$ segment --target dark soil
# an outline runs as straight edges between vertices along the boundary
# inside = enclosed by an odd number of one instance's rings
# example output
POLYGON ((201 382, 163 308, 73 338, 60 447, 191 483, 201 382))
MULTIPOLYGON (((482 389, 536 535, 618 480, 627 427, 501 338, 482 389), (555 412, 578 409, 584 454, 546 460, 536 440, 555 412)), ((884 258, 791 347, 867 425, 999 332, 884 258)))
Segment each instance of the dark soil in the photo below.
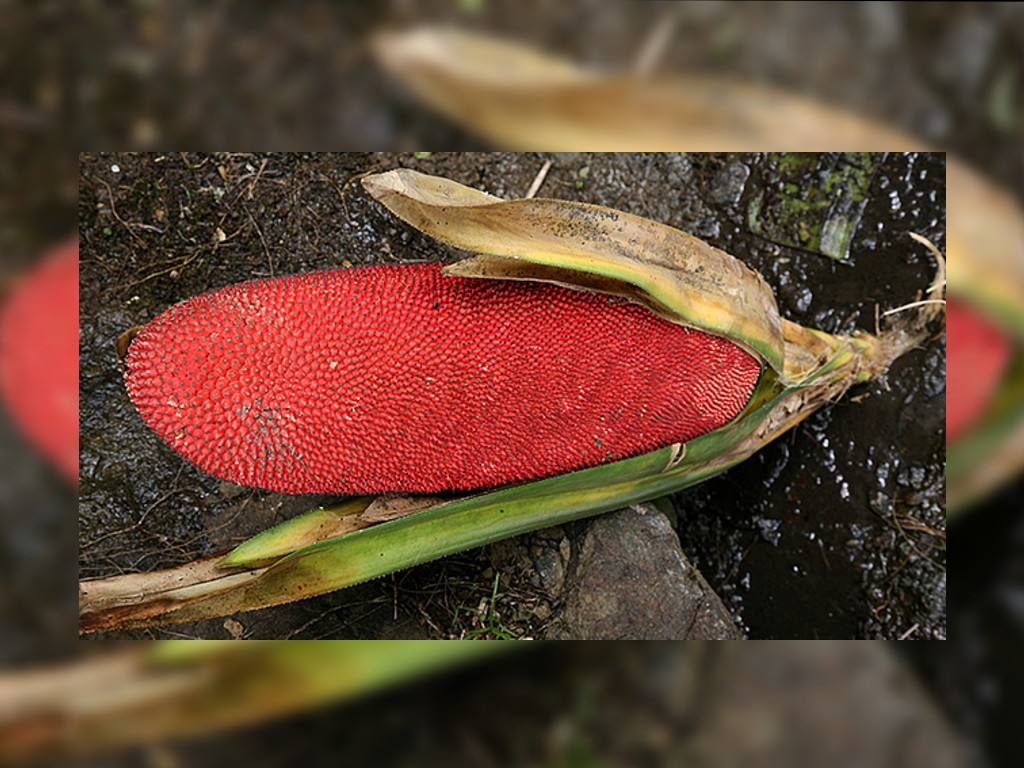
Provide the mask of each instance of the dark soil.
MULTIPOLYGON (((832 332, 874 328, 876 311, 908 302, 931 278, 930 258, 906 236, 916 231, 944 246, 944 161, 941 155, 890 156, 881 163, 847 263, 777 245, 747 232, 745 214, 749 194, 774 182, 764 156, 469 154, 252 155, 225 154, 88 154, 81 158, 81 575, 86 578, 173 566, 226 548, 327 498, 279 496, 223 484, 193 469, 144 427, 125 393, 112 342, 122 330, 145 323, 175 302, 233 282, 334 266, 451 258, 444 248, 387 215, 351 181, 359 172, 403 166, 443 175, 503 197, 522 196, 546 158, 555 161, 540 194, 612 206, 672 225, 707 239, 761 271, 778 293, 782 310, 791 319, 832 332), (717 176, 738 163, 753 171, 739 195, 711 195, 717 176)), ((676 497, 684 549, 726 600, 751 637, 896 637, 908 630, 925 638, 945 635, 943 474, 944 460, 944 347, 940 336, 896 364, 885 380, 860 388, 733 472, 676 497)), ((435 637, 449 634, 459 605, 475 604, 491 587, 483 553, 469 554, 297 605, 238 616, 247 637, 435 637)), ((221 620, 151 634, 227 637, 221 620)))

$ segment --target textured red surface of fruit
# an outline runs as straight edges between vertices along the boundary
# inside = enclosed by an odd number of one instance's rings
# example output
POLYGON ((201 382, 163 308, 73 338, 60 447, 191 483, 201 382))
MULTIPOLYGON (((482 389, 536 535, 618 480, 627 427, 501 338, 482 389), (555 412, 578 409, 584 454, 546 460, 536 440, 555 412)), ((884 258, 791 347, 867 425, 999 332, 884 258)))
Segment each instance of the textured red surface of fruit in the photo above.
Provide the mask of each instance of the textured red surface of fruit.
POLYGON ((543 284, 446 277, 435 264, 332 270, 223 288, 172 307, 144 328, 132 342, 126 359, 127 390, 146 423, 177 451, 207 473, 241 484, 285 492, 369 493, 391 491, 424 492, 486 488, 568 472, 643 453, 703 434, 735 418, 748 399, 761 371, 758 360, 728 341, 663 321, 644 308, 616 299, 543 284))
POLYGON ((976 423, 991 402, 1011 357, 1012 345, 1007 335, 972 309, 951 299, 947 304, 946 330, 947 336, 947 440, 953 440, 976 423))
POLYGON ((77 239, 63 245, 26 273, 17 281, 0 307, 0 393, 13 418, 31 442, 74 483, 78 479, 78 245, 77 239))

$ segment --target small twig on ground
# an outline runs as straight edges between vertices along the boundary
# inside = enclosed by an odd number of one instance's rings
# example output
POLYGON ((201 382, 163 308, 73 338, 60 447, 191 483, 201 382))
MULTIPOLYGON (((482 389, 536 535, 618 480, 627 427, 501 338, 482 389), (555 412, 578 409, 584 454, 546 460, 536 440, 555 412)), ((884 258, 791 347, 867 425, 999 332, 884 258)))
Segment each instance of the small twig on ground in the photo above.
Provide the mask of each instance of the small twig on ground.
POLYGON ((262 161, 254 180, 250 184, 247 191, 247 199, 253 199, 253 192, 255 187, 259 182, 268 163, 267 158, 262 161))
POLYGON ((536 195, 544 181, 552 165, 552 161, 550 160, 546 160, 534 179, 525 196, 528 199, 532 198, 536 195))
POLYGON ((898 640, 906 640, 918 630, 920 625, 916 623, 899 636, 898 640))
POLYGON ((134 231, 130 225, 121 218, 117 211, 113 193, 109 184, 104 179, 99 179, 100 183, 107 189, 111 212, 115 219, 144 247, 148 247, 148 244, 134 231))
POLYGON ((272 258, 263 233, 258 224, 247 207, 243 206, 243 208, 257 232, 260 239, 267 259, 270 277, 274 277, 274 268, 272 258))
POLYGON ((946 285, 945 268, 945 260, 942 254, 934 244, 927 238, 914 232, 910 232, 909 235, 912 239, 926 247, 934 256, 939 264, 939 268, 937 278, 933 284, 926 292, 930 293, 943 289, 946 285))
POLYGON ((138 280, 119 286, 122 290, 142 284, 161 275, 180 269, 186 266, 196 259, 203 251, 202 247, 197 247, 191 256, 181 262, 164 269, 158 271, 138 280))
POLYGON ((922 532, 944 541, 946 540, 946 533, 915 518, 907 514, 901 514, 897 513, 896 516, 900 521, 900 526, 901 530, 905 530, 922 532))
POLYGON ((928 299, 909 303, 898 307, 887 310, 881 314, 883 317, 898 313, 906 310, 925 305, 934 304, 944 304, 947 302, 943 299, 928 299))

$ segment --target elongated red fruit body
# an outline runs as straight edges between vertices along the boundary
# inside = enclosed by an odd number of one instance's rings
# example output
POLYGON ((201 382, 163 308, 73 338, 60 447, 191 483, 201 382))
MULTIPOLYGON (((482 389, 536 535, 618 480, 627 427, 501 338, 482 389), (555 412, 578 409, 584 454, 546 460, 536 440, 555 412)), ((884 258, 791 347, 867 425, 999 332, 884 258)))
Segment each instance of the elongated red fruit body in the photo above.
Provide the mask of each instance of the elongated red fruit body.
POLYGON ((176 305, 147 325, 132 341, 126 359, 128 392, 146 423, 185 458, 212 475, 241 484, 289 493, 322 492, 346 494, 480 489, 564 473, 636 455, 699 436, 732 420, 748 401, 760 373, 759 361, 729 341, 664 321, 645 308, 617 299, 544 284, 448 277, 435 264, 330 270, 227 287, 176 305))
POLYGON ((1012 345, 1008 335, 970 307, 954 300, 949 300, 946 307, 947 357, 947 440, 955 440, 979 421, 992 401, 1012 356, 1012 345))

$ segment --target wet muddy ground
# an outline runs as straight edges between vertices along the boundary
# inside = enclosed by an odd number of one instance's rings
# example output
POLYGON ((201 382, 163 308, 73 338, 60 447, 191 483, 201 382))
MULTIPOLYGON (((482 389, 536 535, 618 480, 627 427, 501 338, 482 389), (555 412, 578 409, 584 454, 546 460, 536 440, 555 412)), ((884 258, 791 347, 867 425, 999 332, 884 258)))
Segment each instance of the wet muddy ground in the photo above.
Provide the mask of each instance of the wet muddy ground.
MULTIPOLYGON (((391 218, 350 181, 359 173, 403 166, 446 176, 502 197, 523 196, 546 158, 554 163, 538 195, 603 204, 664 222, 704 238, 760 271, 775 289, 785 317, 832 332, 875 328, 876 311, 910 302, 933 274, 930 258, 907 237, 914 230, 944 247, 944 158, 940 155, 878 155, 845 262, 751 233, 754 198, 780 198, 789 183, 777 158, 764 155, 408 154, 273 155, 90 154, 82 156, 79 217, 81 244, 81 423, 80 566, 83 579, 172 566, 219 551, 327 499, 264 493, 221 483, 186 464, 143 425, 125 393, 112 342, 126 328, 145 323, 177 301, 235 282, 335 266, 450 259, 446 249, 391 218)), ((860 387, 730 473, 673 497, 683 549, 711 582, 750 637, 945 637, 944 413, 944 339, 939 328, 931 342, 897 362, 882 380, 860 387)), ((218 620, 138 636, 271 637, 458 637, 480 598, 490 594, 494 575, 486 551, 475 551, 293 606, 236 616, 237 625, 218 620)), ((830 156, 800 184, 822 184, 844 159, 830 156)), ((504 605, 512 615, 518 586, 503 582, 504 605)), ((542 623, 508 627, 515 634, 543 633, 542 623)))

